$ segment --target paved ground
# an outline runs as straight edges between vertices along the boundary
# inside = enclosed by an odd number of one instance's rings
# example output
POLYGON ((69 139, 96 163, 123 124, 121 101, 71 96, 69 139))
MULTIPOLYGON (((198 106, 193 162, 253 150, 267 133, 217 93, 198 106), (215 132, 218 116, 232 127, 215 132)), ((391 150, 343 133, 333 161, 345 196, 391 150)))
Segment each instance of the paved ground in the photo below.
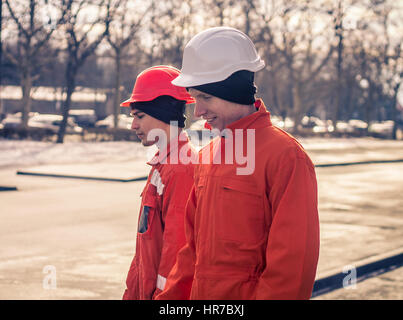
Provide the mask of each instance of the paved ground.
MULTIPOLYGON (((0 299, 120 299, 124 289, 124 280, 133 255, 139 198, 144 182, 121 183, 24 176, 15 175, 16 167, 9 166, 0 171, 0 186, 18 186, 18 191, 0 192, 0 299), (56 279, 56 288, 52 289, 52 279, 56 279)), ((324 168, 317 168, 321 229, 321 247, 317 278, 336 272, 341 272, 345 265, 359 265, 363 260, 403 248, 403 198, 400 193, 403 188, 403 163, 324 168)), ((356 289, 342 289, 320 296, 314 299, 403 299, 403 267, 357 284, 356 289)), ((128 165, 122 165, 118 175, 130 178, 139 171, 139 164, 136 172, 128 172, 128 165)), ((94 170, 101 170, 102 163, 93 163, 94 170)), ((322 161, 333 157, 328 152, 326 158, 322 156, 322 161)), ((318 150, 312 152, 312 158, 316 161, 315 154, 318 150)))
POLYGON ((123 293, 125 276, 134 250, 137 211, 140 193, 144 182, 127 183, 82 181, 81 180, 16 176, 12 172, 0 172, 0 181, 17 185, 19 190, 15 192, 1 192, 0 197, 1 209, 0 218, 2 222, 0 228, 0 299, 41 299, 45 298, 66 299, 119 299, 123 293), (42 285, 45 279, 44 268, 47 264, 56 267, 57 290, 44 290, 42 285))
POLYGON ((378 164, 344 167, 322 168, 317 169, 319 196, 319 207, 321 227, 321 246, 319 268, 319 275, 363 259, 400 248, 403 252, 403 219, 402 215, 403 201, 401 194, 403 187, 402 173, 403 169, 403 163, 398 164, 378 164))
POLYGON ((397 269, 383 274, 377 277, 370 278, 362 282, 358 282, 354 288, 353 286, 339 289, 314 298, 313 300, 403 300, 403 266, 397 269))

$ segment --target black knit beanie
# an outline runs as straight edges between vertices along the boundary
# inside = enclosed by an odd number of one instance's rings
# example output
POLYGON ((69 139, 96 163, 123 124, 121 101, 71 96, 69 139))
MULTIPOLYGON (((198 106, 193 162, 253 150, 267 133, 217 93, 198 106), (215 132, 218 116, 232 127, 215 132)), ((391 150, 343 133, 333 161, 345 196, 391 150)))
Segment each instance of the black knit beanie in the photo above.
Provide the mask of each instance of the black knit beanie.
POLYGON ((255 103, 255 94, 257 89, 254 83, 254 73, 250 71, 245 70, 241 70, 234 73, 224 80, 217 82, 191 87, 197 90, 207 93, 225 100, 244 105, 250 105, 255 103))
POLYGON ((186 101, 178 100, 170 96, 164 95, 165 96, 160 96, 153 100, 152 101, 136 102, 131 103, 131 106, 161 121, 168 124, 172 121, 178 121, 178 127, 183 128, 185 124, 186 117, 184 115, 186 101))

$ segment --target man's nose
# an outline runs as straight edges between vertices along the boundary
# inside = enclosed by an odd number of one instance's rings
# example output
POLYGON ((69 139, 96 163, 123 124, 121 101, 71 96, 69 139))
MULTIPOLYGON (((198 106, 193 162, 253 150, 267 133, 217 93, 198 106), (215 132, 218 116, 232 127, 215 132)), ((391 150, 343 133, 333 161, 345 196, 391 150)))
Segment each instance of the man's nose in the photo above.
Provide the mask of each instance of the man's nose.
POLYGON ((200 117, 206 114, 207 109, 203 107, 201 103, 196 102, 194 111, 194 115, 197 117, 200 117))
POLYGON ((132 130, 136 130, 139 129, 139 125, 136 118, 134 118, 132 122, 131 128, 132 130))

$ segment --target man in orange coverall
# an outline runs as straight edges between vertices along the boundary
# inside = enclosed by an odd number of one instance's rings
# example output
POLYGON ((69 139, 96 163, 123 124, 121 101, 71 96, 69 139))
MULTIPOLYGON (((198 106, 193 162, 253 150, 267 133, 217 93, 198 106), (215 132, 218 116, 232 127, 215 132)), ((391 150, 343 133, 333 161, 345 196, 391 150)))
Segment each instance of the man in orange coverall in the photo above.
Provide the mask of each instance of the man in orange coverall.
POLYGON ((176 263, 168 277, 165 289, 156 299, 234 300, 259 299, 310 299, 313 287, 319 254, 319 227, 317 205, 317 182, 313 164, 301 145, 290 135, 272 125, 269 112, 261 99, 255 99, 254 73, 265 67, 250 39, 240 31, 226 27, 216 27, 204 31, 193 37, 185 47, 181 74, 172 83, 186 88, 196 101, 195 114, 207 120, 207 126, 217 129, 222 133, 200 151, 199 165, 195 166, 195 182, 187 204, 185 222, 186 245, 179 251, 176 263), (241 159, 246 150, 248 161, 230 161, 235 158, 241 159))
POLYGON ((144 146, 157 145, 159 150, 152 160, 148 164, 152 165, 145 188, 143 188, 136 243, 136 251, 126 281, 127 288, 124 293, 123 300, 140 300, 151 299, 163 290, 168 274, 175 262, 177 252, 185 244, 184 225, 185 206, 193 183, 193 172, 194 166, 188 161, 184 161, 178 156, 180 150, 190 158, 197 155, 190 146, 188 137, 182 129, 185 121, 184 112, 185 104, 195 102, 184 88, 174 86, 170 82, 179 75, 179 70, 170 66, 156 66, 145 70, 137 76, 131 98, 121 103, 122 107, 131 107, 131 113, 133 117, 132 130, 134 130, 144 146))

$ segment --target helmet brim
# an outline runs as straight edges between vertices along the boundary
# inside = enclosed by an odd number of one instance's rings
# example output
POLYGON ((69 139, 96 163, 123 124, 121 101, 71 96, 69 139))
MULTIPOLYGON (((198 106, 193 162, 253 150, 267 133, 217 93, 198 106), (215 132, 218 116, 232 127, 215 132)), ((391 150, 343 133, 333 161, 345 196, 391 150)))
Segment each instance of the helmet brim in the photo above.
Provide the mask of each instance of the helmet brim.
MULTIPOLYGON (((130 107, 132 103, 141 101, 139 100, 134 100, 131 98, 126 100, 120 104, 120 107, 130 107)), ((190 97, 185 98, 186 100, 179 99, 175 97, 173 97, 179 100, 185 101, 186 104, 192 104, 196 102, 194 98, 190 96, 190 97)), ((158 96, 153 99, 149 100, 140 100, 143 101, 149 101, 153 100, 158 97, 158 96)))
POLYGON ((131 103, 133 102, 132 99, 127 99, 127 100, 121 103, 120 106, 121 107, 130 107, 131 103))

